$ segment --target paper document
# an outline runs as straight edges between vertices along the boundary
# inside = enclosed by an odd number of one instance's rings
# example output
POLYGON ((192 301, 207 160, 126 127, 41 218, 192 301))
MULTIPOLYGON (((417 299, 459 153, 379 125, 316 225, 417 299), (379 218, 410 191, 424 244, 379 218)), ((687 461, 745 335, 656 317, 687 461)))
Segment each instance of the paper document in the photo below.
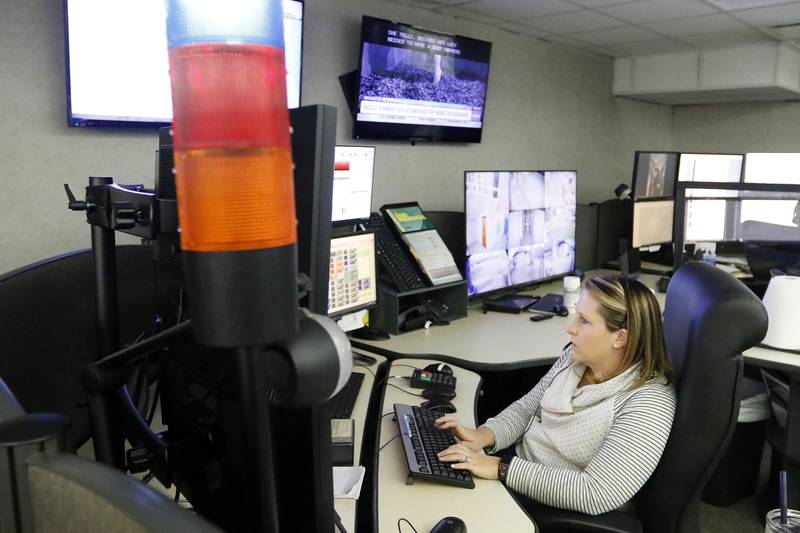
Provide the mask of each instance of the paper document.
POLYGON ((360 492, 365 472, 364 466, 355 466, 353 467, 333 467, 333 473, 334 497, 339 498, 347 498, 358 499, 360 492))
POLYGON ((463 280, 461 275, 450 251, 441 238, 438 231, 431 230, 402 234, 403 238, 422 269, 428 276, 433 286, 463 280))

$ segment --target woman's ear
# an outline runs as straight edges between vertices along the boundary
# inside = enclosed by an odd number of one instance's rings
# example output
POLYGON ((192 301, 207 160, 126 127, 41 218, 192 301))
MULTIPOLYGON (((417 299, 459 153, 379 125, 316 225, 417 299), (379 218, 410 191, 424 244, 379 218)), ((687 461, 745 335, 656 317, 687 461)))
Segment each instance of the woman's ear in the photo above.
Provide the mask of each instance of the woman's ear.
POLYGON ((614 348, 623 348, 627 345, 628 339, 628 330, 624 328, 619 330, 618 331, 614 343, 614 348))

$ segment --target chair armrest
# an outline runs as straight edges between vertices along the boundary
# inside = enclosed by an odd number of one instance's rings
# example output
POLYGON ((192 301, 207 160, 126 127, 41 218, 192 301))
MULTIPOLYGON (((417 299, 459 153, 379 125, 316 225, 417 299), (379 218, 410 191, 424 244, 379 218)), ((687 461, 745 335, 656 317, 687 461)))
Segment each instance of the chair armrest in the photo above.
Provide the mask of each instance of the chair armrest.
POLYGON ((529 499, 515 495, 521 503, 530 514, 543 533, 642 533, 643 529, 640 521, 634 514, 622 511, 613 511, 598 515, 592 515, 559 509, 544 505, 529 499))

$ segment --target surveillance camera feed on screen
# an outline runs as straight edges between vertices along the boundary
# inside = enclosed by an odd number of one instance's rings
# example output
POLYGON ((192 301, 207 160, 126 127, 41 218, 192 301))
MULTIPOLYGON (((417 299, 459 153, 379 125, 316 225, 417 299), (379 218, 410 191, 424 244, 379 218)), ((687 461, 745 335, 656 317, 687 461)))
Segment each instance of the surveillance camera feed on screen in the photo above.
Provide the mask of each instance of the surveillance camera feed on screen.
POLYGON ((359 90, 354 137, 438 140, 466 142, 480 142, 489 72, 491 43, 364 16, 362 27, 362 42, 359 90))
POLYGON ((677 177, 678 153, 648 152, 638 151, 635 157, 633 188, 634 192, 634 200, 674 197, 675 183, 677 177))
POLYGON ((523 285, 566 274, 573 270, 575 257, 576 171, 467 171, 465 175, 466 204, 467 274, 468 294, 474 296, 505 288, 523 285))

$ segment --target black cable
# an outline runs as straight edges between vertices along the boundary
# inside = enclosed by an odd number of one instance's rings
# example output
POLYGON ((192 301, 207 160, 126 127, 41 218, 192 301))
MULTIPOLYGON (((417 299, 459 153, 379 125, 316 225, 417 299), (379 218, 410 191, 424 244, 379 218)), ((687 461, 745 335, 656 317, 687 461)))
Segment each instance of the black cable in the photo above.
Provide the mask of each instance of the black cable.
POLYGON ((375 421, 369 429, 369 434, 371 434, 376 428, 379 423, 381 423, 383 418, 389 415, 391 415, 395 414, 393 410, 392 412, 385 413, 380 416, 378 420, 375 421))
POLYGON ((371 373, 376 380, 377 378, 375 372, 370 369, 369 366, 364 363, 354 361, 354 365, 363 368, 371 373))
POLYGON ((337 527, 340 532, 341 533, 348 533, 344 526, 343 525, 340 517, 336 511, 334 509, 334 514, 335 514, 334 518, 336 527, 337 527))
POLYGON ((397 389, 410 395, 418 397, 422 397, 422 395, 400 387, 391 383, 387 383, 388 386, 391 386, 397 389))
POLYGON ((400 433, 399 432, 391 438, 384 444, 379 447, 379 452, 383 450, 384 448, 398 437, 400 436, 400 433))
POLYGON ((414 366, 405 364, 401 364, 393 363, 392 366, 392 368, 397 367, 404 367, 411 368, 415 370, 422 370, 421 368, 414 366))
POLYGON ((418 533, 411 522, 404 518, 399 518, 397 522, 398 532, 402 533, 401 526, 400 528, 400 523, 403 522, 407 523, 412 529, 414 533, 418 533))
POLYGON ((146 484, 148 484, 155 476, 155 474, 151 471, 143 477, 142 482, 146 484))

